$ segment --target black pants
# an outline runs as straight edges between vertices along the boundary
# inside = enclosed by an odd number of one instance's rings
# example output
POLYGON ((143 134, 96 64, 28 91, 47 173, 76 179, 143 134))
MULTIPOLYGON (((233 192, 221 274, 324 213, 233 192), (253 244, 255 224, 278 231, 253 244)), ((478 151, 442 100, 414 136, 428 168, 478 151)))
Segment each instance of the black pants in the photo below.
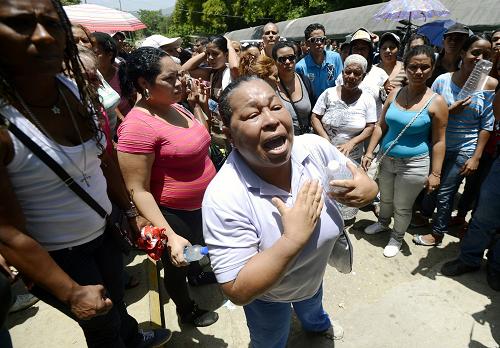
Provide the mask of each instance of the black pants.
MULTIPOLYGON (((164 268, 164 281, 165 287, 170 297, 176 305, 178 313, 187 313, 191 311, 194 304, 189 295, 185 277, 190 273, 196 274, 200 272, 201 268, 198 262, 192 262, 189 266, 181 267, 176 267, 172 264, 168 253, 164 253, 162 257, 162 261, 164 268)), ((204 244, 202 228, 202 216, 201 209, 192 211, 178 210, 164 207, 160 207, 163 215, 174 232, 186 239, 193 245, 198 244, 204 244)))
POLYGON ((78 322, 83 331, 89 347, 120 347, 134 347, 138 345, 140 340, 137 321, 128 314, 123 299, 124 294, 123 279, 123 265, 122 254, 109 235, 106 233, 92 241, 76 247, 49 252, 57 264, 75 281, 81 285, 96 285, 101 284, 105 287, 107 295, 113 302, 113 308, 105 315, 97 316, 90 320, 78 320, 73 314, 68 306, 40 287, 34 287, 31 292, 45 302, 56 308, 78 322))

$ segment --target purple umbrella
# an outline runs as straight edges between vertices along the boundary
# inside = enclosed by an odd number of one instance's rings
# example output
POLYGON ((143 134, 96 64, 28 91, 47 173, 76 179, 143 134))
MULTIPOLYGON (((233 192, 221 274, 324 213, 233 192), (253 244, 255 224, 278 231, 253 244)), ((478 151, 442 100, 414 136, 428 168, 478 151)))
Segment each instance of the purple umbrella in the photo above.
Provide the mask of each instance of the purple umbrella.
POLYGON ((450 11, 438 0, 391 0, 377 11, 374 16, 375 19, 384 20, 390 20, 394 21, 409 20, 407 21, 422 19, 426 20, 433 17, 440 16, 440 17, 449 15, 450 11))
POLYGON ((429 40, 431 44, 436 46, 443 47, 443 36, 447 29, 451 26, 457 22, 450 20, 438 20, 422 25, 417 31, 417 33, 426 36, 429 40))

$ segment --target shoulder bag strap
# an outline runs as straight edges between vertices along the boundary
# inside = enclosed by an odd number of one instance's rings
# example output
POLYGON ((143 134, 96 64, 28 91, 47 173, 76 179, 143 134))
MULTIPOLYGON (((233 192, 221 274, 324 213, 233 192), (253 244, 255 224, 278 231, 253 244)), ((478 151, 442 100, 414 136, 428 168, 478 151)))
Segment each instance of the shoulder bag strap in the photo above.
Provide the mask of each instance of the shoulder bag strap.
MULTIPOLYGON (((420 115, 428 106, 431 102, 436 94, 437 93, 433 93, 433 94, 428 100, 425 104, 415 115, 410 121, 401 131, 394 140, 379 158, 379 164, 385 156, 389 153, 396 144, 401 137, 406 131, 415 121, 420 115)), ((397 96, 396 94, 396 96, 392 102, 396 100, 397 96)))
POLYGON ((67 187, 68 187, 103 218, 106 218, 108 214, 81 186, 77 184, 71 176, 51 157, 40 147, 27 136, 24 132, 11 122, 4 116, 0 114, 0 124, 5 125, 8 130, 14 135, 42 161, 46 165, 62 180, 67 187))

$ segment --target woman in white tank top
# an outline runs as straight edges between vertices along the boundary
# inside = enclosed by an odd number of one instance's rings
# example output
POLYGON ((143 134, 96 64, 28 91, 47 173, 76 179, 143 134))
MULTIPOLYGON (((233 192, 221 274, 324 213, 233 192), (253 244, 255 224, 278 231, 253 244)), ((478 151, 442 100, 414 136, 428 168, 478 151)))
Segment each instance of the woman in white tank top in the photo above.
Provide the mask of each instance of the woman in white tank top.
MULTIPOLYGON (((145 336, 138 331, 137 322, 128 315, 123 301, 122 262, 120 250, 105 232, 106 221, 80 198, 12 133, 4 127, 0 131, 0 253, 6 260, 34 283, 31 292, 77 321, 84 331, 88 346, 146 346, 166 342, 171 334, 164 329, 145 336)), ((78 185, 84 190, 109 214, 112 206, 106 192, 130 218, 131 225, 136 233, 145 221, 133 210, 119 170, 111 156, 104 149, 105 139, 99 125, 100 116, 95 111, 102 110, 97 94, 86 82, 77 59, 78 50, 72 38, 70 24, 59 1, 49 0, 29 0, 22 2, 0 2, 0 46, 3 53, 0 58, 0 120, 2 124, 16 126, 40 147, 44 152, 65 169, 78 185), (76 83, 59 73, 63 64, 66 72, 76 83)))

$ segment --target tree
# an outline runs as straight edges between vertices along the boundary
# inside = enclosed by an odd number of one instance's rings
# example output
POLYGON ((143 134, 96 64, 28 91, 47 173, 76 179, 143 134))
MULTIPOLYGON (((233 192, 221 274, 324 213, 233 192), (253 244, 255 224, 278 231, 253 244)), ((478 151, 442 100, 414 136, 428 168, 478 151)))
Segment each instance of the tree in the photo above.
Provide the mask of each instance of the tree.
POLYGON ((162 14, 161 11, 139 10, 138 14, 139 18, 147 27, 144 31, 145 36, 149 36, 155 34, 161 34, 167 32, 167 17, 162 14))
POLYGON ((81 3, 81 0, 61 0, 61 2, 63 6, 72 5, 76 5, 81 3))
POLYGON ((168 21, 168 32, 170 36, 204 35, 225 32, 264 24, 270 21, 276 22, 355 7, 383 2, 383 0, 274 0, 177 0, 174 11, 168 21))

